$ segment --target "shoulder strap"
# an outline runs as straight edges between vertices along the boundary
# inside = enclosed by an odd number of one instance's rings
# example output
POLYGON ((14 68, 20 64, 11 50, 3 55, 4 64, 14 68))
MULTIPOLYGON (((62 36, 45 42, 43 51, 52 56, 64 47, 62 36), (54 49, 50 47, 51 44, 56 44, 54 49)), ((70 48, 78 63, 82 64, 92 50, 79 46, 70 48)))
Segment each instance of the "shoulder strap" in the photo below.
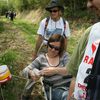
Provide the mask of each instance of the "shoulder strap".
POLYGON ((45 26, 44 31, 46 30, 50 17, 47 17, 45 22, 45 26))
POLYGON ((63 18, 64 30, 66 27, 66 22, 64 18, 63 18))
POLYGON ((66 23, 65 19, 63 18, 64 30, 63 35, 65 36, 63 37, 67 37, 65 35, 66 23))
MULTIPOLYGON (((44 33, 45 36, 46 32, 47 27, 50 17, 47 17, 45 22, 44 33)), ((44 39, 46 40, 45 37, 44 39)))

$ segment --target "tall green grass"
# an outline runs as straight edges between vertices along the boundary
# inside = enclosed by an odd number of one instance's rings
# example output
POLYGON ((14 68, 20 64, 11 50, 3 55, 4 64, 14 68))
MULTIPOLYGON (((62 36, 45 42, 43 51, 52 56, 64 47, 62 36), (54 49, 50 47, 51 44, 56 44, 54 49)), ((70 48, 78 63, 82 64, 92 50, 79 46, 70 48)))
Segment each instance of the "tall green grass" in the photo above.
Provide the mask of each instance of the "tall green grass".
POLYGON ((16 60, 20 58, 19 54, 15 51, 10 50, 6 50, 4 53, 0 54, 0 64, 2 64, 11 65, 11 66, 15 64, 16 60))
POLYGON ((36 39, 37 32, 38 26, 38 25, 30 23, 26 21, 22 20, 15 20, 14 23, 14 25, 20 29, 21 29, 22 33, 25 37, 28 42, 33 46, 34 46, 36 39))

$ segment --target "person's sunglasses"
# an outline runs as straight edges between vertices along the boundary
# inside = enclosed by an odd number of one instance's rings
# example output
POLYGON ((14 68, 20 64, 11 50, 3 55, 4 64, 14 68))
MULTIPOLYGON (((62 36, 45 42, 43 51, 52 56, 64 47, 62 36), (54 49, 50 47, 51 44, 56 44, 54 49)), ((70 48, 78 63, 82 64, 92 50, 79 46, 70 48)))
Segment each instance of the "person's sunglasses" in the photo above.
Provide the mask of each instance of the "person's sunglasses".
POLYGON ((54 12, 55 13, 59 11, 57 10, 49 10, 50 13, 54 12))
POLYGON ((54 50, 60 51, 60 47, 55 46, 50 44, 47 45, 52 49, 56 49, 54 50))

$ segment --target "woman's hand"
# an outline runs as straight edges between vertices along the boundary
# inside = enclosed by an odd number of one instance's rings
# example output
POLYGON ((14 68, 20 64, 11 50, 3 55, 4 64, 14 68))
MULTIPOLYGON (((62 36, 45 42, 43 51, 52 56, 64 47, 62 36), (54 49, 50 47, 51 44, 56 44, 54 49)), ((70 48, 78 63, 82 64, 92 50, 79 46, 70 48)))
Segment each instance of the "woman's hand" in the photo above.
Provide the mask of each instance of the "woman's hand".
POLYGON ((35 72, 31 70, 30 69, 29 74, 33 81, 35 81, 39 80, 41 76, 40 75, 35 73, 35 72))
POLYGON ((40 71, 41 75, 45 76, 43 75, 47 76, 50 76, 56 74, 56 68, 54 67, 47 67, 45 68, 44 68, 40 71))

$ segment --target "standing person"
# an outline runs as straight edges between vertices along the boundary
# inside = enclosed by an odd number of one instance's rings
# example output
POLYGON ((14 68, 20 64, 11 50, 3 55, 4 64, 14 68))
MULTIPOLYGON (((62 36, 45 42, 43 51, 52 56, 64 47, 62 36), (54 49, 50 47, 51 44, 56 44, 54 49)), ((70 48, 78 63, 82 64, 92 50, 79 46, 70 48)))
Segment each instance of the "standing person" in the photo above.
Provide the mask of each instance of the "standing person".
MULTIPOLYGON (((68 66, 67 70, 69 74, 70 72, 75 78, 76 76, 76 82, 74 81, 72 81, 72 84, 70 90, 73 90, 73 87, 75 87, 74 89, 73 96, 74 98, 72 100, 100 100, 97 98, 98 99, 90 98, 92 99, 88 98, 88 96, 92 92, 88 92, 90 93, 87 92, 87 88, 88 82, 86 84, 86 80, 88 76, 89 74, 90 76, 91 71, 94 66, 94 62, 95 62, 96 55, 98 55, 97 52, 99 48, 100 40, 100 22, 97 22, 86 30, 85 33, 80 40, 77 47, 74 52, 70 61, 67 65, 68 66), (87 93, 88 93, 88 94, 87 96, 87 93)), ((100 18, 100 0, 88 0, 87 5, 87 7, 92 9, 93 10, 92 12, 96 11, 97 14, 100 18)), ((96 87, 92 86, 92 89, 94 89, 94 91, 92 91, 93 95, 94 94, 93 92, 95 91, 96 87)), ((95 83, 97 80, 95 82, 95 80, 90 83, 91 85, 95 84, 95 83)), ((69 100, 71 100, 70 98, 71 94, 72 95, 70 92, 70 95, 68 99, 69 100)), ((99 66, 100 68, 100 65, 99 66)), ((99 85, 100 87, 100 84, 99 85)), ((100 92, 99 93, 100 95, 100 92)))
MULTIPOLYGON (((31 79, 29 80, 34 81, 38 79, 42 76, 44 77, 44 85, 46 93, 48 99, 46 100, 50 100, 49 95, 49 84, 52 84, 52 89, 51 93, 52 97, 52 100, 66 100, 67 94, 68 96, 68 91, 71 79, 71 77, 64 78, 64 76, 66 72, 65 70, 62 70, 62 68, 65 68, 66 62, 67 64, 69 58, 68 57, 67 53, 65 51, 65 44, 64 37, 59 34, 53 34, 49 39, 47 43, 47 53, 41 54, 28 66, 22 71, 23 76, 26 76, 24 77, 31 79)), ((27 92, 27 87, 29 86, 26 86, 24 92, 22 100, 29 100, 29 98, 24 97, 29 94, 29 89, 27 92)))
POLYGON ((10 20, 13 21, 14 17, 14 12, 12 10, 9 15, 10 16, 10 20))
POLYGON ((62 18, 62 13, 64 12, 64 8, 60 1, 58 0, 51 0, 47 7, 45 8, 50 14, 50 16, 46 18, 43 19, 40 23, 40 25, 38 31, 37 30, 38 36, 38 40, 37 38, 35 49, 33 53, 33 60, 34 60, 39 52, 46 52, 46 45, 48 40, 53 33, 58 33, 64 36, 65 38, 66 43, 65 45, 67 48, 67 39, 70 35, 70 31, 68 22, 63 19, 65 18, 62 18))

